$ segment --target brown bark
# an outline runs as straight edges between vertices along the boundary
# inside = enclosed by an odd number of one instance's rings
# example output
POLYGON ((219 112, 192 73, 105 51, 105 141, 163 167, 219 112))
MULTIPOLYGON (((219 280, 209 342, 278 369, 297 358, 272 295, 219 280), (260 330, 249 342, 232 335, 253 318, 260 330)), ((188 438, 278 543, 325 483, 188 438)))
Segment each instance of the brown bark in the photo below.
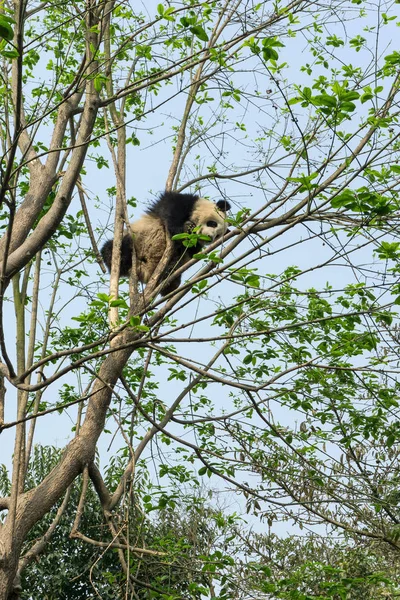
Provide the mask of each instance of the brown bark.
MULTIPOLYGON (((132 352, 131 347, 110 354, 103 363, 99 371, 99 377, 94 384, 93 389, 94 393, 89 402, 85 418, 78 436, 68 444, 60 462, 38 487, 20 495, 18 499, 13 529, 8 518, 0 528, 0 598, 8 599, 12 591, 15 576, 17 572, 20 553, 26 535, 35 523, 40 520, 66 491, 69 486, 83 469, 93 461, 97 441, 104 427, 106 413, 112 394, 112 389, 121 374, 127 360, 132 352), (107 388, 103 382, 108 383, 107 388)), ((121 335, 121 343, 127 342, 126 335, 121 335)))

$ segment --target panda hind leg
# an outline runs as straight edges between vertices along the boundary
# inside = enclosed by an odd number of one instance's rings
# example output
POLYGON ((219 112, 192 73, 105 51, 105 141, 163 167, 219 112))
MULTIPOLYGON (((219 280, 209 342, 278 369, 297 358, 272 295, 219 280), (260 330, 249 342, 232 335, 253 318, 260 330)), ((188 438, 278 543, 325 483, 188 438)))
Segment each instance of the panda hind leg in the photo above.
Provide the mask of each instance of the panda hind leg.
MULTIPOLYGON (((129 275, 130 270, 132 266, 132 256, 133 242, 132 235, 128 234, 123 237, 121 245, 120 268, 120 272, 119 277, 125 277, 129 275)), ((112 262, 113 244, 113 240, 108 240, 103 246, 101 250, 101 254, 104 261, 109 271, 111 271, 112 262)))
POLYGON ((181 283, 181 276, 177 276, 173 277, 173 275, 171 280, 166 282, 160 293, 162 295, 160 296, 165 296, 179 288, 179 287, 181 283))
POLYGON ((129 276, 129 273, 132 266, 132 257, 133 243, 133 239, 131 234, 125 234, 122 240, 121 247, 120 272, 120 277, 125 277, 129 276))

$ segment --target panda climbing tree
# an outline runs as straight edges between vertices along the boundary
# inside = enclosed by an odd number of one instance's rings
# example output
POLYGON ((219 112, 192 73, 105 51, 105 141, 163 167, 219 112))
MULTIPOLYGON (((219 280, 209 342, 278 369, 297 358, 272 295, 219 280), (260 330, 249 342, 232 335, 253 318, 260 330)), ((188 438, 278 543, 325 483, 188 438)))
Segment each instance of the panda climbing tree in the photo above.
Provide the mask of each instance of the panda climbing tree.
MULTIPOLYGON (((135 250, 138 280, 143 283, 147 283, 159 264, 166 249, 166 233, 171 238, 172 244, 171 256, 164 272, 161 276, 161 280, 165 282, 161 294, 165 296, 179 287, 181 282, 181 275, 174 275, 174 271, 187 262, 207 244, 223 236, 227 230, 226 215, 231 206, 227 201, 221 200, 216 203, 192 194, 183 194, 172 192, 165 192, 153 204, 140 219, 130 224, 131 231, 122 238, 120 266, 120 277, 128 276, 132 265, 132 255, 133 245, 135 250), (172 239, 179 234, 185 234, 194 231, 198 234, 194 245, 186 246, 181 239, 172 239)), ((101 252, 106 266, 111 270, 113 246, 113 241, 109 240, 104 245, 101 252)))

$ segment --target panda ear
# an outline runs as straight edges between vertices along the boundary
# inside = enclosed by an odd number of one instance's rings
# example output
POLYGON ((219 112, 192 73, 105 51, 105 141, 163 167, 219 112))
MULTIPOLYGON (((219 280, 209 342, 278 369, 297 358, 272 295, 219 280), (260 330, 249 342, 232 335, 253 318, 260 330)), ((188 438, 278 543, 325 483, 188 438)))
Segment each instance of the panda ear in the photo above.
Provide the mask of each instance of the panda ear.
POLYGON ((229 202, 225 200, 219 200, 216 204, 217 207, 222 211, 226 213, 227 212, 230 210, 231 206, 229 202))

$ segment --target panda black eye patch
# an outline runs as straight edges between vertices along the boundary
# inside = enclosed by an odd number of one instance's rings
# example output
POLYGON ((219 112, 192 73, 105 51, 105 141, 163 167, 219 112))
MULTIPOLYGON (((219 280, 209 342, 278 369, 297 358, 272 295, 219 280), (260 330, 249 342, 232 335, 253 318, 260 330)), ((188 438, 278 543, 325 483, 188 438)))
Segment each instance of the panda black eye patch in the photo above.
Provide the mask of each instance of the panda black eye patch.
POLYGON ((208 226, 206 227, 216 228, 218 225, 216 221, 207 221, 206 225, 208 226))

